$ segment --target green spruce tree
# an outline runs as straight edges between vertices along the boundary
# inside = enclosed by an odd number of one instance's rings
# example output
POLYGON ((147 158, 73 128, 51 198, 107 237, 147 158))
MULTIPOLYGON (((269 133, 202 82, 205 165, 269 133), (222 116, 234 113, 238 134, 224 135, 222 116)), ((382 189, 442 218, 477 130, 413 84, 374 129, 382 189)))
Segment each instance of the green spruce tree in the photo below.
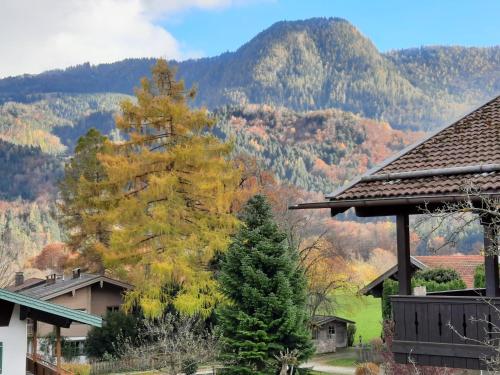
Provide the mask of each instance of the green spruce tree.
POLYGON ((244 224, 233 239, 223 261, 219 277, 221 288, 228 301, 218 312, 223 344, 222 359, 228 366, 228 373, 241 375, 248 374, 276 374, 280 366, 275 356, 286 349, 298 351, 300 360, 307 359, 313 351, 307 324, 306 301, 306 280, 298 259, 298 253, 285 245, 285 234, 280 231, 273 219, 270 206, 264 196, 256 195, 248 201, 240 216, 244 224))

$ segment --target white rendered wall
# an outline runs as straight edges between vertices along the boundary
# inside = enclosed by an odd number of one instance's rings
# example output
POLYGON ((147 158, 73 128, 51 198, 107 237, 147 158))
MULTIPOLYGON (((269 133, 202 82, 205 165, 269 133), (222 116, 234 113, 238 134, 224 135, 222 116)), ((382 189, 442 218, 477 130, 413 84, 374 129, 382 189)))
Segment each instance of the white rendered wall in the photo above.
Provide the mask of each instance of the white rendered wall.
POLYGON ((15 305, 13 311, 10 322, 9 327, 0 327, 0 340, 3 344, 2 375, 26 375, 27 332, 26 321, 22 321, 19 319, 20 313, 20 309, 19 305, 15 305))

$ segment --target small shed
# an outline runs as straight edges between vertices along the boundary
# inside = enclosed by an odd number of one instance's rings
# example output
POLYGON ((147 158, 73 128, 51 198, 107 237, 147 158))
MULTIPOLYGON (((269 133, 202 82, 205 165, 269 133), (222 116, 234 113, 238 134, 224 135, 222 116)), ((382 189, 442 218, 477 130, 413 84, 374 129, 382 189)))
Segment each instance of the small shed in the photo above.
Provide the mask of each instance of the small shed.
POLYGON ((102 318, 82 312, 6 290, 0 288, 0 375, 41 374, 48 375, 65 373, 61 367, 61 338, 60 331, 61 327, 68 328, 74 322, 98 327, 102 326, 102 318), (56 364, 47 363, 36 353, 37 343, 36 329, 38 321, 54 325, 56 332, 56 364), (28 355, 28 345, 27 324, 28 320, 32 322, 33 332, 33 341, 30 346, 32 350, 28 355))
POLYGON ((312 339, 318 354, 335 352, 337 348, 344 348, 348 346, 347 327, 348 324, 356 324, 353 321, 334 316, 315 315, 312 319, 311 324, 312 339))

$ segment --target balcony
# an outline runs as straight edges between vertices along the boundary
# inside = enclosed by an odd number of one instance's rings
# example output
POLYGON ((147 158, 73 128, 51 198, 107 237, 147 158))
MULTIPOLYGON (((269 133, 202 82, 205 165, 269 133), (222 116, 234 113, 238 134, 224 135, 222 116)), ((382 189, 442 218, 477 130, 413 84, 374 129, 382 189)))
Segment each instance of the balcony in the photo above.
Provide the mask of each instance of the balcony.
POLYGON ((429 296, 395 296, 391 297, 395 330, 393 345, 392 349, 397 363, 405 364, 411 361, 419 365, 474 369, 485 369, 485 358, 495 356, 495 351, 487 343, 498 345, 500 337, 500 298, 488 298, 476 296, 427 295, 429 296))
POLYGON ((53 364, 45 360, 40 356, 27 353, 26 364, 27 375, 73 375, 73 373, 68 371, 53 364))

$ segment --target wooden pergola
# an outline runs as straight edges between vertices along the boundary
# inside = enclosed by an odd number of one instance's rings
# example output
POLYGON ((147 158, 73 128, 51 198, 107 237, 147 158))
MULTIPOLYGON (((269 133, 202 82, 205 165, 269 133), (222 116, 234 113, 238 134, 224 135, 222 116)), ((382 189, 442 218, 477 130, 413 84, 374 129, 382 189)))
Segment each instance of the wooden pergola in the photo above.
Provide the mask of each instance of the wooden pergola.
POLYGON ((476 293, 456 291, 443 295, 412 296, 411 284, 410 241, 409 216, 435 211, 454 203, 467 201, 480 206, 483 197, 500 197, 500 95, 458 121, 438 131, 421 141, 407 148, 378 167, 371 170, 346 187, 326 197, 327 201, 297 204, 290 209, 330 209, 333 216, 352 208, 358 217, 394 216, 396 220, 399 295, 391 297, 395 327, 395 338, 392 349, 398 363, 408 363, 409 355, 417 364, 475 369, 484 368, 485 363, 481 358, 493 355, 490 346, 480 343, 497 342, 492 327, 500 327, 500 315, 496 309, 500 300, 497 237, 497 228, 488 217, 481 216, 484 236, 486 287, 483 297, 476 293), (472 197, 463 191, 466 185, 473 185, 481 193, 472 197))

